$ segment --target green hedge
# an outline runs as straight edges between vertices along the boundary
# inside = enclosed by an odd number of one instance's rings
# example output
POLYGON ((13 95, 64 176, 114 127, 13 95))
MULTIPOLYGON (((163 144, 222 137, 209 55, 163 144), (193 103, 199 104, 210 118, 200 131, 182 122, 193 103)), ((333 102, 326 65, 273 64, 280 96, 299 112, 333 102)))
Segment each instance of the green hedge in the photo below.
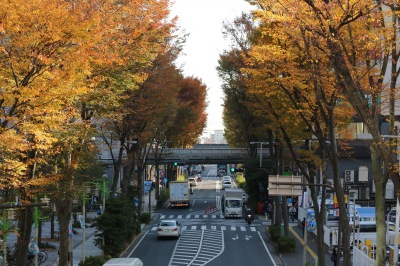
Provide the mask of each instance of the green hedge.
POLYGON ((278 240, 278 248, 279 252, 284 253, 295 252, 296 245, 295 240, 293 237, 280 236, 278 240))
POLYGON ((80 261, 78 265, 81 266, 101 266, 106 263, 110 258, 111 260, 111 256, 104 256, 106 257, 98 256, 89 256, 91 257, 86 257, 84 262, 82 261, 80 261))
POLYGON ((142 213, 140 218, 140 222, 143 224, 149 224, 151 221, 151 214, 147 212, 143 213, 142 213))
POLYGON ((269 228, 268 228, 271 240, 271 241, 276 242, 278 241, 281 234, 280 230, 280 226, 276 226, 272 225, 273 226, 269 226, 269 228))

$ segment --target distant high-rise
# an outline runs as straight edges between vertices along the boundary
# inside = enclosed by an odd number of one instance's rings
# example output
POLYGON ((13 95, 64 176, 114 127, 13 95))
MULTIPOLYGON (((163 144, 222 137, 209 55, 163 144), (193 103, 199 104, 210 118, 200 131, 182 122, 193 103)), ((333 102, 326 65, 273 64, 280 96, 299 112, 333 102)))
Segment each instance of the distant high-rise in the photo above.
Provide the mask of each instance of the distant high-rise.
POLYGON ((199 139, 199 143, 202 144, 227 144, 226 140, 224 137, 224 130, 205 130, 202 135, 199 139))

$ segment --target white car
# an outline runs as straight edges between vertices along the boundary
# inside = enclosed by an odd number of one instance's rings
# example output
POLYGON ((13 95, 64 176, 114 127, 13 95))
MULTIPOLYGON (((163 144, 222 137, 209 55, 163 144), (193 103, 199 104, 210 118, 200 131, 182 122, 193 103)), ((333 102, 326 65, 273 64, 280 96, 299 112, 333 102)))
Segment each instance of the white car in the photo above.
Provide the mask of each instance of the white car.
POLYGON ((222 184, 222 189, 231 188, 232 186, 232 182, 230 181, 223 181, 222 184))
POLYGON ((181 233, 181 229, 180 224, 178 221, 174 220, 161 220, 161 221, 158 226, 158 230, 157 235, 158 235, 158 239, 160 239, 164 237, 172 237, 179 238, 181 233))
POLYGON ((222 181, 232 181, 232 178, 229 176, 223 176, 222 179, 222 181))

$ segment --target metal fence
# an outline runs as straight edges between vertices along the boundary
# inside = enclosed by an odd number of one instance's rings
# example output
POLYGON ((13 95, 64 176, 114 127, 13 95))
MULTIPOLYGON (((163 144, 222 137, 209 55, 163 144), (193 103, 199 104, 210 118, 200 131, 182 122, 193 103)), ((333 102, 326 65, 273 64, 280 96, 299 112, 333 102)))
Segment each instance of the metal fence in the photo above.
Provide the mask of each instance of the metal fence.
POLYGON ((353 248, 353 266, 375 266, 375 260, 369 257, 368 255, 369 249, 368 251, 368 246, 362 246, 361 249, 360 249, 356 247, 353 248))

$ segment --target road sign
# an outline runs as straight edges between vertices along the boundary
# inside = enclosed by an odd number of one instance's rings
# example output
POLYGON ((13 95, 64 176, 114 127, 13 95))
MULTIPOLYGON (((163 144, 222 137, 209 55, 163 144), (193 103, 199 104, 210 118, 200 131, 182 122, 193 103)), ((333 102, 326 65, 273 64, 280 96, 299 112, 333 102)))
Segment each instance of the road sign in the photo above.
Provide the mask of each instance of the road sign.
POLYGON ((278 175, 274 176, 270 175, 268 183, 269 187, 268 186, 269 191, 268 192, 270 196, 301 196, 302 194, 302 177, 300 176, 288 176, 278 175))

